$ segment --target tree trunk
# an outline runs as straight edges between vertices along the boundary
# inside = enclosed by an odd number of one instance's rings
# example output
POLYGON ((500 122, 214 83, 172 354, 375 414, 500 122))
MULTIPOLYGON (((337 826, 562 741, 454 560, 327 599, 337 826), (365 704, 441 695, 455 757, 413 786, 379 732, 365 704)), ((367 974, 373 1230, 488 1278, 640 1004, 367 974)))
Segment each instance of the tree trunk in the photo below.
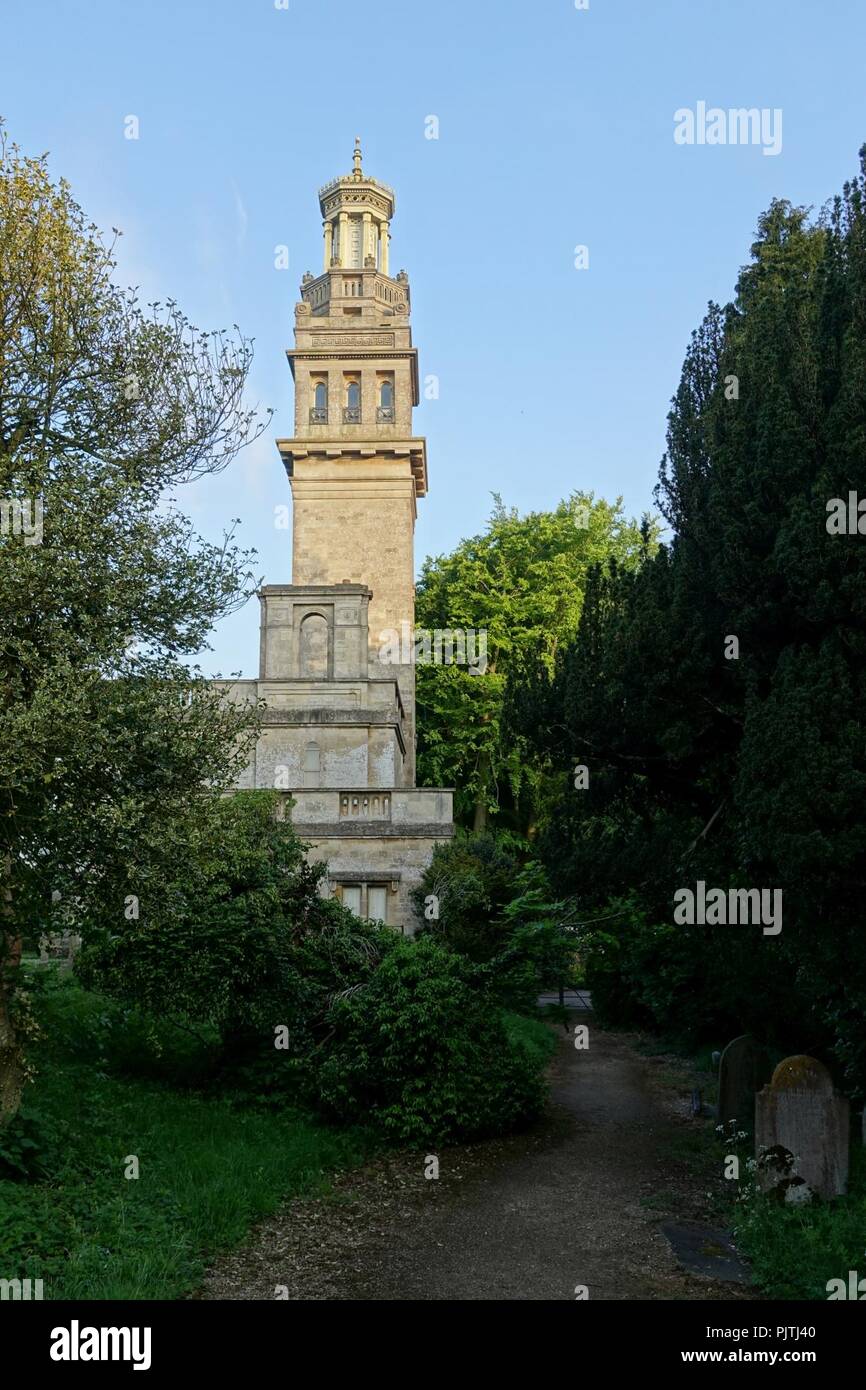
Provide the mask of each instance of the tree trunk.
MULTIPOLYGON (((481 751, 479 756, 478 771, 479 790, 476 796, 474 810, 473 833, 484 833, 488 826, 488 785, 490 778, 490 759, 486 751, 481 751)), ((484 723, 488 720, 489 716, 484 716, 484 723)))
POLYGON ((19 1108, 24 1081, 23 1057, 10 1012, 11 984, 3 970, 4 977, 0 986, 0 1129, 14 1117, 19 1108))
POLYGON ((22 939, 14 927, 11 882, 11 860, 7 854, 4 865, 4 886, 2 896, 2 953, 0 957, 0 1129, 13 1118, 19 1108, 24 1082, 24 1068, 23 1055, 12 1011, 12 1003, 22 952, 22 939))

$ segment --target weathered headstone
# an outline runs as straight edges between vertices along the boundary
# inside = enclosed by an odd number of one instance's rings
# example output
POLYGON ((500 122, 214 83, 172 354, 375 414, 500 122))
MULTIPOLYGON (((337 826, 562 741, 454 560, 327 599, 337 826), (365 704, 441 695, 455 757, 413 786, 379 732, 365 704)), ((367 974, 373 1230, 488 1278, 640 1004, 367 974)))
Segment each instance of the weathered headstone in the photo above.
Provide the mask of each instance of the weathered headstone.
POLYGON ((62 932, 45 932, 39 939, 39 961, 44 964, 50 961, 58 961, 60 971, 67 971, 72 969, 75 957, 81 945, 81 936, 64 928, 62 932))
POLYGON ((720 1056, 717 1120, 727 1135, 741 1131, 751 1134, 755 1127, 755 1097, 772 1076, 772 1065, 766 1050, 750 1035, 742 1035, 728 1044, 720 1056))
POLYGON ((821 1062, 804 1054, 786 1058, 777 1066, 770 1082, 757 1094, 755 1140, 759 1183, 765 1191, 778 1191, 789 1202, 803 1201, 812 1193, 827 1199, 847 1192, 850 1119, 848 1100, 835 1094, 830 1076, 821 1062))
POLYGON ((80 934, 64 930, 61 935, 60 961, 58 969, 62 973, 71 972, 74 966, 75 958, 81 946, 81 939, 80 934))

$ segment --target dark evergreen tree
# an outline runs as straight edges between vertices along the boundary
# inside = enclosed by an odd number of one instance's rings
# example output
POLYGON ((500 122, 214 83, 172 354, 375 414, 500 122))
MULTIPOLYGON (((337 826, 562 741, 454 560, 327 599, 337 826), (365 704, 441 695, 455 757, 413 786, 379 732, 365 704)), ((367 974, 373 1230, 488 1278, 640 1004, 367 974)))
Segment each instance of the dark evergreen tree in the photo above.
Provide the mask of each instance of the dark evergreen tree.
POLYGON ((710 308, 691 341, 671 413, 655 501, 674 532, 672 542, 626 573, 611 564, 589 577, 577 639, 559 654, 552 676, 540 665, 511 683, 505 702, 507 723, 532 745, 540 762, 561 768, 560 787, 547 809, 540 845, 557 890, 577 894, 589 918, 604 919, 586 940, 598 1001, 608 1013, 694 1034, 756 1029, 781 1046, 817 1049, 844 1069, 851 1091, 866 1090, 866 946, 860 924, 866 864, 866 761, 862 713, 866 688, 866 536, 828 534, 828 501, 866 494, 866 146, 859 175, 819 218, 778 200, 761 219, 750 262, 740 274, 733 304, 710 308), (750 926, 674 927, 673 893, 701 878, 713 886, 782 888, 784 930, 776 937, 750 926), (571 773, 578 760, 589 767, 589 788, 575 790, 571 773))

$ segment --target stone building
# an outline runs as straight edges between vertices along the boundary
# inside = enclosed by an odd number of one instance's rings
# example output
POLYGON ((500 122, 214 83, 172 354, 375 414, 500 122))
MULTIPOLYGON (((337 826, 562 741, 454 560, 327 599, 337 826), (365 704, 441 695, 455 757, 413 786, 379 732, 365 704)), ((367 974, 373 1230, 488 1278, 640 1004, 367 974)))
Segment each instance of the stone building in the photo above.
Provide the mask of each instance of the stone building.
POLYGON ((393 190, 364 174, 357 140, 352 171, 319 190, 325 246, 322 274, 304 276, 295 315, 295 346, 287 353, 295 384, 294 435, 276 442, 290 482, 293 502, 292 582, 262 588, 259 679, 230 683, 231 698, 265 700, 264 728, 240 787, 283 788, 292 801, 290 816, 300 835, 312 844, 309 857, 328 861, 328 886, 355 912, 411 933, 416 925, 408 895, 429 862, 435 844, 453 835, 451 790, 415 786, 415 674, 409 640, 399 655, 387 634, 414 632, 414 528, 418 502, 427 491, 426 440, 412 433, 412 409, 420 401, 417 351, 412 344, 407 273, 390 274, 390 225, 396 204, 393 190))

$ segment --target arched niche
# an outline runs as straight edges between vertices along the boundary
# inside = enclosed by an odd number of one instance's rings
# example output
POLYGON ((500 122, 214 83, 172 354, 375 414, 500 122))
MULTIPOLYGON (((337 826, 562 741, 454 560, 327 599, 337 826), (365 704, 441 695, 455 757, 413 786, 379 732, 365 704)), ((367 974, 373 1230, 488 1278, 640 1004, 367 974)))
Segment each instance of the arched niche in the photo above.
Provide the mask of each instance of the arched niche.
POLYGON ((302 621, 300 629, 299 656, 299 674, 301 678, 316 679, 327 679, 329 672, 329 629, 327 620, 320 614, 309 614, 302 621))

